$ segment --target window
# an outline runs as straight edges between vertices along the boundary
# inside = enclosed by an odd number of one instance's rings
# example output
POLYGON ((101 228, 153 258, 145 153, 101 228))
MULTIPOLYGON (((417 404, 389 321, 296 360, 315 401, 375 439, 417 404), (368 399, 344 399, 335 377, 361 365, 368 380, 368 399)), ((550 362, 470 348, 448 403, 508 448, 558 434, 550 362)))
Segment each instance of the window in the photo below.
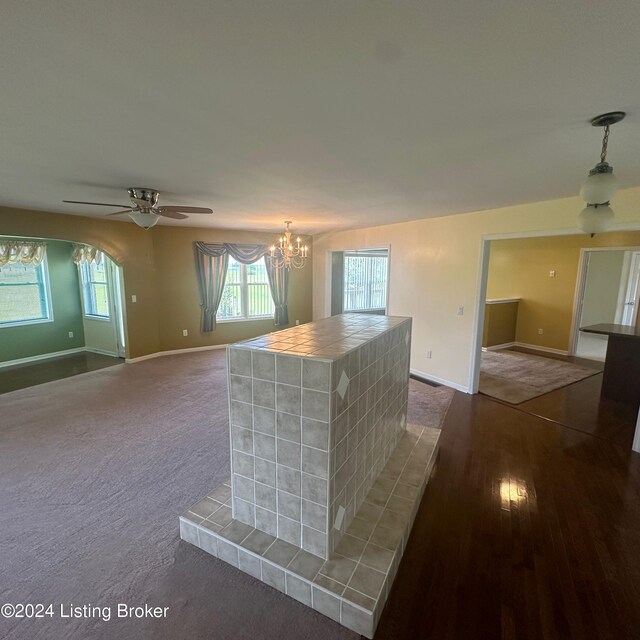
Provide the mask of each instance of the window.
POLYGON ((361 311, 386 310, 388 252, 386 249, 357 252, 344 252, 344 311, 361 311))
POLYGON ((244 265, 229 256, 227 275, 220 305, 216 316, 219 321, 228 321, 270 317, 274 315, 275 308, 271 295, 264 259, 249 265, 244 265))
POLYGON ((10 264, 0 267, 0 327, 45 322, 52 320, 48 274, 46 258, 38 266, 34 265, 10 264))
POLYGON ((109 304, 109 299, 106 268, 106 259, 104 259, 98 264, 95 262, 83 262, 79 264, 79 268, 84 311, 84 315, 94 318, 106 319, 110 319, 109 304))

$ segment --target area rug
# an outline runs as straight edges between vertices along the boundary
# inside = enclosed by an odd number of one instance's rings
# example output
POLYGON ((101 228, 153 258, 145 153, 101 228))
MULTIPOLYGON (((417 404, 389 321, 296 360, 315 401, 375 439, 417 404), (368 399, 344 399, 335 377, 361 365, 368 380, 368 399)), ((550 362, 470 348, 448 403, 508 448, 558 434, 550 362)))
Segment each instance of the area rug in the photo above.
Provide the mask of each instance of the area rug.
MULTIPOLYGON (((165 640, 214 638, 218 640, 272 640, 279 637, 300 640, 356 640, 356 634, 262 583, 179 539, 178 515, 230 475, 226 364, 224 350, 170 356, 110 368, 4 394, 0 401, 0 459, 0 603, 52 603, 55 615, 37 619, 0 618, 0 638, 6 640, 165 640), (91 616, 61 617, 60 607, 91 605, 115 610, 118 605, 169 607, 165 618, 104 619, 93 610, 91 616)), ((411 379, 407 421, 440 428, 454 391, 445 387, 434 388, 411 379)))
POLYGON ((583 366, 547 357, 506 350, 488 351, 482 353, 479 392, 511 404, 518 404, 600 373, 600 369, 583 366))

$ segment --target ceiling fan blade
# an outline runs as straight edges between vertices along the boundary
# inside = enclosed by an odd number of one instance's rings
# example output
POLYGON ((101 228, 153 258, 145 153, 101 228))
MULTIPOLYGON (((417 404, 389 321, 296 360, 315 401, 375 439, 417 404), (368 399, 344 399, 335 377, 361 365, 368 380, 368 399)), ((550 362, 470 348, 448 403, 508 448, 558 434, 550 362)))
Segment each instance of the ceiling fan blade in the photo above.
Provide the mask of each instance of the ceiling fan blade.
POLYGON ((131 208, 107 214, 104 215, 108 216, 111 216, 123 214, 132 212, 133 211, 131 208))
POLYGON ((81 201, 71 201, 63 200, 64 203, 83 204, 101 206, 106 206, 118 208, 126 208, 128 205, 117 204, 101 203, 81 201))
POLYGON ((159 210, 159 214, 160 216, 179 220, 188 218, 188 216, 178 212, 172 211, 168 211, 164 208, 159 210))
POLYGON ((213 213, 213 210, 209 208, 198 207, 182 206, 163 206, 159 209, 164 212, 164 211, 179 212, 183 213, 200 214, 209 214, 213 213))

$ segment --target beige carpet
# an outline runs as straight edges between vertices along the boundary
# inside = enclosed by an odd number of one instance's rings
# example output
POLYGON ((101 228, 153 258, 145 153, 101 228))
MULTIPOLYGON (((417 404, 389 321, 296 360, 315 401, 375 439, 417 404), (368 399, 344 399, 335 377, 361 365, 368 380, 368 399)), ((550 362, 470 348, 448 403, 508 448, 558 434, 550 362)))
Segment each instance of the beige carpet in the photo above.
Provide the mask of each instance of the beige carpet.
MULTIPOLYGON (((133 364, 116 366, 0 395, 0 603, 50 603, 115 607, 117 603, 170 607, 166 619, 118 619, 76 618, 0 619, 1 640, 251 640, 355 640, 360 636, 178 538, 178 515, 230 475, 226 352, 219 350, 162 357, 133 364)), ((454 392, 446 387, 435 388, 411 379, 407 420, 440 429, 454 392)))
POLYGON ((600 369, 583 366, 547 357, 512 351, 503 350, 482 352, 482 358, 479 391, 484 394, 512 404, 518 404, 599 373, 600 369))

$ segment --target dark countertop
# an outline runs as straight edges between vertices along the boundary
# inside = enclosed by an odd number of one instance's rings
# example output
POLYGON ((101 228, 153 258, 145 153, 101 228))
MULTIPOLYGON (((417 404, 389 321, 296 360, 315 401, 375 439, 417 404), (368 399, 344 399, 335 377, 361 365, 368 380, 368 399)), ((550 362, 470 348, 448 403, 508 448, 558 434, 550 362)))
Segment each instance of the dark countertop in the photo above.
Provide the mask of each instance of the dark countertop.
POLYGON ((592 325, 580 328, 580 331, 597 334, 640 339, 640 328, 624 325, 603 323, 601 324, 592 325))

